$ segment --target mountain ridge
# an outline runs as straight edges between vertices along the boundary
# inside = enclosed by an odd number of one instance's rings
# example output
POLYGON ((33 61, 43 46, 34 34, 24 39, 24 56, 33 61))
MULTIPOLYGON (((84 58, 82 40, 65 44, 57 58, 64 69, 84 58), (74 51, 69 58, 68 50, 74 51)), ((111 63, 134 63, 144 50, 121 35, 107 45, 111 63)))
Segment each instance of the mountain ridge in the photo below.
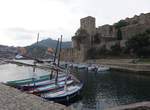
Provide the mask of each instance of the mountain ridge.
MULTIPOLYGON (((27 53, 29 56, 41 58, 47 58, 50 56, 46 54, 48 53, 47 52, 48 48, 52 48, 55 49, 58 41, 56 40, 50 39, 52 38, 49 38, 42 40, 37 43, 39 44, 35 43, 34 43, 30 45, 25 47, 27 51, 27 53)), ((72 46, 72 42, 66 41, 68 42, 62 42, 62 48, 71 48, 72 46)))
MULTIPOLYGON (((43 40, 42 40, 38 42, 38 45, 43 46, 49 48, 49 47, 52 48, 56 48, 57 42, 57 40, 54 40, 50 38, 48 38, 43 40)), ((62 42, 62 48, 71 48, 72 46, 72 45, 71 41, 64 41, 66 42, 62 42)), ((29 46, 37 45, 37 43, 34 43, 29 46)))

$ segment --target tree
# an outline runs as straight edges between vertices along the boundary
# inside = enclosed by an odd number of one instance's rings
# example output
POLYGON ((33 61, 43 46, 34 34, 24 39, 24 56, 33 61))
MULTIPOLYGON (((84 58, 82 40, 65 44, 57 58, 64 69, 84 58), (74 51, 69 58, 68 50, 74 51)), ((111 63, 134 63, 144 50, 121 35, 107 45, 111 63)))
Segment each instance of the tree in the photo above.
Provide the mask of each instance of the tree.
POLYGON ((83 29, 78 29, 76 33, 76 36, 75 37, 78 42, 83 43, 87 42, 89 39, 89 35, 87 31, 83 29))
POLYGON ((97 55, 97 51, 96 48, 90 48, 89 50, 88 48, 87 55, 89 56, 86 56, 90 59, 95 59, 97 55))
POLYGON ((119 46, 120 46, 120 43, 122 39, 122 33, 121 28, 128 25, 128 23, 124 20, 120 20, 119 22, 114 24, 114 25, 117 30, 117 38, 119 46))
POLYGON ((133 50, 131 51, 138 56, 144 56, 148 54, 150 54, 149 52, 150 42, 150 31, 145 31, 144 33, 140 34, 137 35, 132 37, 126 42, 126 46, 129 51, 133 50))
POLYGON ((122 32, 120 28, 119 28, 117 32, 117 40, 120 40, 118 41, 122 40, 122 32))
POLYGON ((33 46, 28 46, 26 47, 28 55, 33 56, 31 57, 42 58, 44 57, 47 50, 47 47, 40 45, 31 45, 33 46))
POLYGON ((119 22, 114 24, 115 28, 118 29, 120 28, 128 25, 128 24, 129 23, 124 20, 120 20, 119 22))
POLYGON ((114 55, 118 55, 122 52, 122 48, 121 50, 120 45, 116 44, 112 46, 111 47, 111 54, 114 55))
POLYGON ((117 32, 117 37, 119 49, 121 46, 122 34, 122 32, 120 28, 119 28, 117 32))

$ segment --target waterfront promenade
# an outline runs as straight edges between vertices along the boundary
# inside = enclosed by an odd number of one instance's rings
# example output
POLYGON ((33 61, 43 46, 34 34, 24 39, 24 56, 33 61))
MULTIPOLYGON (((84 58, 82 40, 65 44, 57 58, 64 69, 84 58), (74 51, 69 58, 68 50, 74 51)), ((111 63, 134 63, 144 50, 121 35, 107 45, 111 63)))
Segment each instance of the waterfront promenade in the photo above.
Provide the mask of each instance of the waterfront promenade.
POLYGON ((133 62, 137 60, 135 59, 98 59, 96 60, 89 60, 85 62, 88 63, 95 63, 100 65, 103 64, 101 65, 106 65, 111 66, 109 67, 113 70, 126 71, 131 72, 140 73, 148 75, 150 75, 149 72, 150 74, 150 64, 146 63, 133 62))
POLYGON ((105 109, 108 110, 150 110, 150 102, 148 101, 144 101, 146 102, 140 102, 132 104, 119 106, 117 107, 105 109))
POLYGON ((27 94, 16 89, 5 85, 0 83, 0 110, 69 110, 66 106, 52 102, 51 101, 47 101, 37 96, 31 94, 27 94))

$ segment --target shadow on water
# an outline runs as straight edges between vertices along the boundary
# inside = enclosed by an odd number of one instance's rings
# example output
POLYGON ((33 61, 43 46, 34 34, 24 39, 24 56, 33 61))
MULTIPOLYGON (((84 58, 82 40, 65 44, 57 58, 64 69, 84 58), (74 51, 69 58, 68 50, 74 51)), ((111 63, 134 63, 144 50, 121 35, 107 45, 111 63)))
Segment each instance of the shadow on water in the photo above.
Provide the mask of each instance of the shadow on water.
POLYGON ((81 101, 83 97, 81 96, 83 95, 79 95, 75 97, 70 100, 66 101, 58 102, 55 103, 59 103, 64 105, 69 106, 75 103, 80 101, 80 99, 81 101))
POLYGON ((98 73, 83 71, 79 71, 74 74, 79 78, 79 79, 84 81, 85 85, 82 93, 83 97, 79 102, 75 103, 71 106, 72 109, 79 110, 83 109, 92 110, 102 110, 107 108, 116 106, 121 105, 137 102, 150 100, 150 76, 145 76, 129 73, 112 71, 98 73))

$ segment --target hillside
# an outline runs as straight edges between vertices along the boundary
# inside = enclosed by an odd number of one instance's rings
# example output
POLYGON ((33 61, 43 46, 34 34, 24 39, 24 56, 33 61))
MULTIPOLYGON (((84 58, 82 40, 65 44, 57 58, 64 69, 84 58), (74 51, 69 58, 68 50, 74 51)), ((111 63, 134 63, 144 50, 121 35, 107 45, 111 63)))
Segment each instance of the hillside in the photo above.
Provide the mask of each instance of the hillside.
MULTIPOLYGON (((42 46, 47 47, 55 48, 57 44, 57 40, 54 40, 50 38, 43 40, 38 43, 38 45, 42 46)), ((71 42, 63 42, 62 44, 62 48, 71 48, 71 44, 72 46, 71 42)), ((36 44, 37 43, 30 45, 32 46, 36 44)))
MULTIPOLYGON (((49 58, 49 55, 47 53, 47 48, 56 48, 57 42, 56 40, 51 40, 53 39, 49 38, 41 41, 39 41, 38 45, 35 43, 29 46, 25 47, 27 51, 27 53, 29 56, 41 58, 49 58)), ((62 44, 62 48, 70 48, 71 46, 71 42, 63 42, 62 44)))

